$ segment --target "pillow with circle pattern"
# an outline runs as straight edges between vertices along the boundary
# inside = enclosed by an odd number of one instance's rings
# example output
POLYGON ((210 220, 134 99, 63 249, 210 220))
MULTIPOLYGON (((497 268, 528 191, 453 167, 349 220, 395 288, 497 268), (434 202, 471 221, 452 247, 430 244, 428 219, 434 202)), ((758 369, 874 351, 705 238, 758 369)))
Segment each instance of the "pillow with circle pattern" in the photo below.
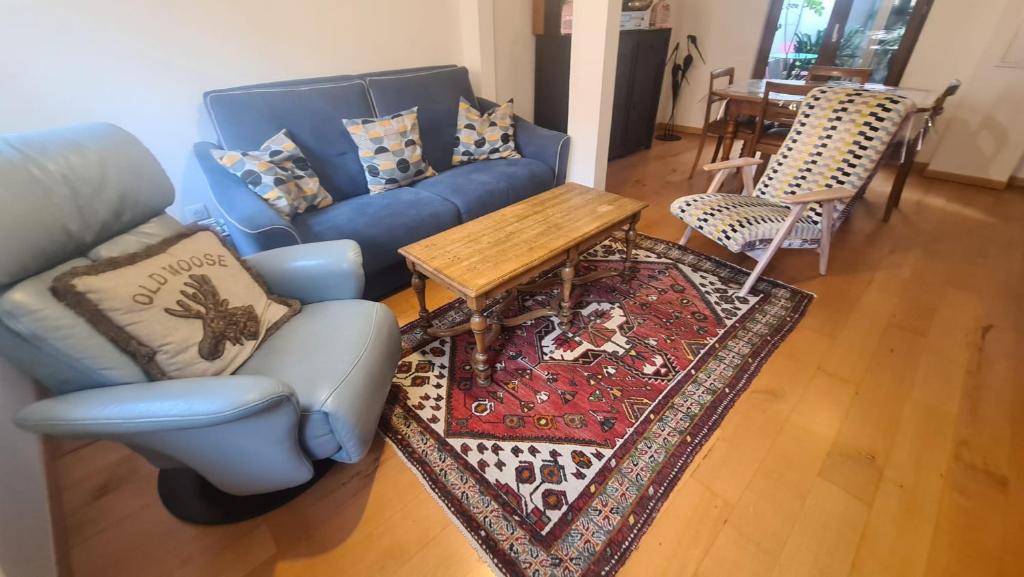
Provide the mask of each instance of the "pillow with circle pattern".
POLYGON ((417 107, 382 117, 383 118, 341 119, 344 125, 358 147, 360 160, 364 168, 370 194, 404 186, 418 180, 436 175, 423 156, 423 152, 419 129, 417 107))
POLYGON ((516 150, 514 135, 514 116, 512 99, 486 113, 482 113, 475 108, 464 98, 460 96, 455 147, 453 151, 453 166, 480 160, 506 158, 517 158, 521 156, 516 150))
POLYGON ((296 214, 314 208, 323 208, 332 204, 333 200, 329 193, 322 187, 319 180, 302 151, 289 137, 286 130, 282 130, 262 145, 258 151, 245 152, 214 149, 209 152, 226 169, 237 176, 252 190, 258 194, 277 212, 289 220, 296 214))

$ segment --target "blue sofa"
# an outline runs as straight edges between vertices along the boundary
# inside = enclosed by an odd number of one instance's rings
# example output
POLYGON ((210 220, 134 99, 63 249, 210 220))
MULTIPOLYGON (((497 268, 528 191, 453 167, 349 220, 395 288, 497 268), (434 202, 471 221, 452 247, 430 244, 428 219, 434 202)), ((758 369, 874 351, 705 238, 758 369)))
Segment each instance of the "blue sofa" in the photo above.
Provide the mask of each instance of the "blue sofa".
POLYGON ((523 158, 492 160, 453 167, 451 161, 460 95, 486 109, 495 105, 474 95, 465 67, 439 66, 414 69, 288 81, 209 91, 203 99, 220 143, 199 142, 193 147, 217 205, 225 217, 236 246, 243 255, 296 244, 351 238, 361 246, 364 260, 367 298, 379 298, 408 285, 409 273, 396 249, 564 183, 568 151, 568 137, 516 118, 516 144, 523 158), (210 156, 210 149, 254 150, 284 127, 305 154, 335 203, 331 206, 297 215, 289 223, 210 156), (425 158, 439 174, 405 187, 370 196, 355 145, 340 119, 375 117, 407 109, 417 105, 425 158))

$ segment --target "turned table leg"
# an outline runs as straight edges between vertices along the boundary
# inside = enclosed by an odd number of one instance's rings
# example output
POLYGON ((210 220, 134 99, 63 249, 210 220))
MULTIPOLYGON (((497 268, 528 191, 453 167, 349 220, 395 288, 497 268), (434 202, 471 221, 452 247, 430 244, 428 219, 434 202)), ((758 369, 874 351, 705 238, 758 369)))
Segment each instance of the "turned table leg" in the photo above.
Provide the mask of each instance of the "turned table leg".
POLYGON ((632 259, 637 237, 636 226, 640 215, 638 214, 631 219, 625 232, 626 250, 625 258, 623 268, 623 277, 627 279, 631 278, 634 272, 632 259))
POLYGON ((722 149, 720 161, 729 160, 731 157, 732 149, 738 129, 737 117, 728 110, 727 111, 726 125, 725 127, 722 144, 722 149))
POLYGON ((561 298, 559 309, 559 313, 560 325, 563 330, 567 329, 572 314, 571 301, 571 292, 575 275, 575 268, 577 257, 577 253, 576 249, 572 249, 569 253, 565 264, 560 271, 560 275, 562 283, 561 298))
POLYGON ((470 298, 466 302, 472 312, 469 323, 475 339, 475 348, 472 363, 477 384, 484 386, 491 384, 491 367, 487 351, 488 346, 487 335, 489 324, 487 318, 483 315, 482 310, 485 304, 484 299, 470 298))
POLYGON ((430 319, 429 310, 427 309, 425 297, 425 278, 423 274, 416 269, 414 263, 407 261, 407 265, 411 273, 411 285, 416 295, 419 306, 419 319, 429 327, 432 325, 430 319))

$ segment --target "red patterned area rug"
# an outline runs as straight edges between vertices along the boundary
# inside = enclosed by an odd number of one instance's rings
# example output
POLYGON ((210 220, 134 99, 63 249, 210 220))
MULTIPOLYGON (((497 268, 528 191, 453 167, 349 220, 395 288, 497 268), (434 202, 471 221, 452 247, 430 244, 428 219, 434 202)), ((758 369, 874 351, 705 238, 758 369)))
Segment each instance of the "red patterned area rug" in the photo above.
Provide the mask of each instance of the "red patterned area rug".
MULTIPOLYGON (((381 428, 494 569, 507 576, 590 576, 614 574, 636 545, 688 465, 769 356, 799 321, 814 296, 771 279, 762 279, 747 298, 736 295, 748 271, 672 243, 641 235, 637 243, 635 274, 629 282, 613 276, 573 288, 573 321, 562 331, 555 318, 546 317, 505 329, 492 346, 493 383, 483 388, 475 383, 471 366, 472 334, 432 339, 418 322, 403 327, 403 353, 381 428)), ((576 272, 580 275, 599 269, 621 270, 624 249, 620 240, 612 238, 585 254, 576 272)), ((448 327, 467 321, 469 313, 459 300, 443 307, 433 314, 435 326, 448 327)), ((508 315, 544 306, 557 287, 548 292, 520 294, 508 315)))

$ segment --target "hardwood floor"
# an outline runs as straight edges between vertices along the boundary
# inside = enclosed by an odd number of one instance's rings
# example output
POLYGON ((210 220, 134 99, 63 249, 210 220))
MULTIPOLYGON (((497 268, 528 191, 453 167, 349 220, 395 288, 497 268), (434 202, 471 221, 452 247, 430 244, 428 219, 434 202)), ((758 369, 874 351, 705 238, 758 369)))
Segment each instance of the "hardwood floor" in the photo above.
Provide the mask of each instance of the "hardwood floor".
MULTIPOLYGON (((819 277, 812 251, 782 251, 766 274, 818 294, 805 320, 776 353, 696 459, 621 572, 625 576, 1020 576, 1019 552, 1024 550, 1024 353, 1024 190, 996 191, 910 176, 902 205, 888 225, 879 222, 892 173, 883 173, 835 238, 829 276, 819 277)), ((379 438, 365 462, 337 468, 298 501, 263 518, 228 527, 191 527, 175 520, 161 508, 155 492, 155 471, 127 449, 104 442, 72 446, 51 463, 67 563, 74 577, 428 575, 459 577, 491 574, 461 534, 389 445, 379 438)), ((650 202, 638 228, 643 233, 677 241, 683 226, 666 211, 674 197, 703 190, 706 178, 684 179, 695 150, 694 136, 663 144, 611 164, 607 189, 650 202)), ((409 289, 387 300, 403 324, 416 318, 416 299, 409 289)), ((751 267, 751 261, 724 251, 697 234, 689 246, 751 267)), ((452 297, 428 282, 428 303, 436 307, 452 297)))

